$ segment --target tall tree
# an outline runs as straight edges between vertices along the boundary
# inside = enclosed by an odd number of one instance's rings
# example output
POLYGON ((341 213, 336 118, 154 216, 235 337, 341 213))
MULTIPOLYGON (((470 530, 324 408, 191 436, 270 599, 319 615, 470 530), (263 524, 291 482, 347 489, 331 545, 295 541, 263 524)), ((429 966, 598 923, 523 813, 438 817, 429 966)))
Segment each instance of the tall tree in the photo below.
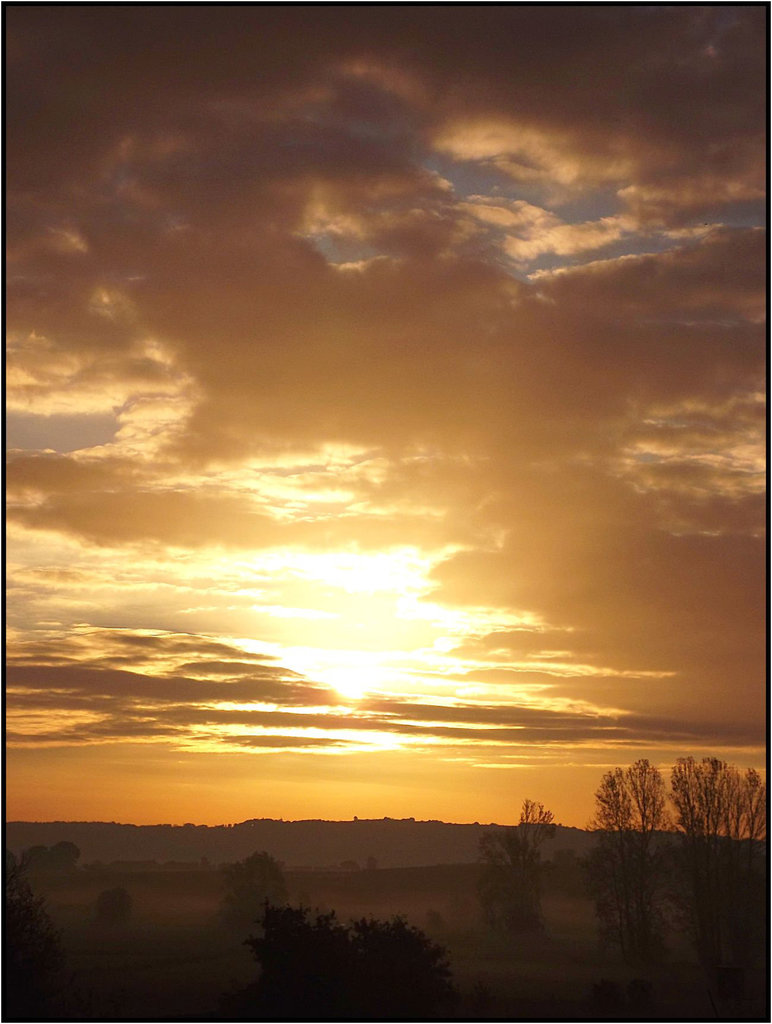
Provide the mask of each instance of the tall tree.
POLYGON ((665 787, 659 771, 644 758, 625 769, 617 768, 605 774, 595 795, 596 813, 591 826, 597 833, 597 846, 587 859, 589 880, 604 939, 618 945, 625 959, 631 962, 647 962, 657 957, 662 945, 663 863, 663 845, 656 833, 668 826, 665 787))
POLYGON ((698 762, 692 757, 680 758, 671 772, 671 796, 676 814, 676 825, 681 835, 678 860, 682 882, 681 899, 689 929, 701 960, 707 967, 722 964, 746 965, 752 957, 754 949, 763 945, 764 872, 766 829, 766 787, 754 769, 743 772, 716 757, 707 757, 698 762))
POLYGON ((539 930, 543 925, 541 902, 541 849, 544 842, 555 833, 554 815, 541 804, 526 798, 523 803, 518 825, 484 832, 480 840, 480 855, 484 865, 478 884, 478 895, 487 920, 492 926, 514 931, 539 930))
POLYGON ((255 852, 244 860, 226 865, 221 869, 225 890, 221 906, 221 915, 227 924, 236 927, 252 924, 262 915, 265 902, 278 905, 287 902, 287 889, 281 865, 276 859, 266 852, 255 852))

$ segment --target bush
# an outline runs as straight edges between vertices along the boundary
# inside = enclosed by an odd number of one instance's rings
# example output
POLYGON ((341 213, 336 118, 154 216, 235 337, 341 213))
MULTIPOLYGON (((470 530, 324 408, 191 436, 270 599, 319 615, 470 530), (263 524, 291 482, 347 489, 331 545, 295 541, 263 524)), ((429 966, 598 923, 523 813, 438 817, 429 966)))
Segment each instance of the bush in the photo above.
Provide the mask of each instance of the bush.
POLYGON ((370 918, 342 925, 333 912, 310 918, 308 909, 265 905, 261 935, 247 939, 261 967, 261 975, 256 983, 226 1000, 226 1012, 235 1019, 303 1019, 307 1020, 428 1019, 441 1016, 455 997, 445 950, 400 917, 385 922, 370 918))

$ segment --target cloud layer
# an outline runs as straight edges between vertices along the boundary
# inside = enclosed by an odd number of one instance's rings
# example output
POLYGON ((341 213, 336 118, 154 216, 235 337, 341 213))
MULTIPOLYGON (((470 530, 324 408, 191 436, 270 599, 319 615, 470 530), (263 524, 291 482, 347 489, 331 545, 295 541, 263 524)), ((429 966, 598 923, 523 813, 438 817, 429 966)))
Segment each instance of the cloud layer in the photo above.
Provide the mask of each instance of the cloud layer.
POLYGON ((711 745, 759 761, 764 700, 765 146, 763 8, 612 6, 566 8, 557 24, 548 7, 376 7, 311 14, 289 7, 193 8, 13 9, 8 11, 8 440, 9 616, 13 629, 10 743, 45 751, 129 742, 218 756, 218 750, 284 753, 391 751, 421 772, 421 750, 446 759, 446 775, 426 774, 437 796, 454 788, 454 764, 536 764, 547 749, 597 764, 603 750, 676 752, 711 745))

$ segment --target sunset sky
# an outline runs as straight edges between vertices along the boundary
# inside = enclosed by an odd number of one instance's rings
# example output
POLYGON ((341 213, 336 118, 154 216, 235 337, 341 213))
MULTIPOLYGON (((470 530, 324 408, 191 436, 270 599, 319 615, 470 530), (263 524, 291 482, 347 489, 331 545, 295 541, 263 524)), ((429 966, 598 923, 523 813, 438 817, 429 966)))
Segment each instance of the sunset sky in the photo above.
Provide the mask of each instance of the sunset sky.
POLYGON ((586 826, 602 772, 645 756, 666 770, 680 754, 717 754, 741 766, 763 767, 765 730, 765 355, 766 5, 733 6, 357 5, 7 6, 7 16, 7 815, 11 819, 224 823, 253 818, 405 817, 515 822, 524 796, 543 801, 563 824, 586 826))

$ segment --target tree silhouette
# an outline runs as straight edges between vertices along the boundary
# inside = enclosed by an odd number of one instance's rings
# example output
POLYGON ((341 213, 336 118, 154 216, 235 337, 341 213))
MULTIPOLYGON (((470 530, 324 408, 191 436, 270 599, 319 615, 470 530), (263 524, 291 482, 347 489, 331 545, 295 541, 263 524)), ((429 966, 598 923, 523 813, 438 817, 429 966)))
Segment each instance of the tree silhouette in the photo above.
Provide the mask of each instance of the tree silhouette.
POLYGON ((657 843, 656 832, 667 827, 665 784, 658 770, 644 758, 625 769, 617 768, 605 774, 596 793, 596 815, 590 827, 596 830, 598 844, 587 859, 588 877, 604 939, 618 945, 626 960, 648 962, 657 957, 662 948, 662 923, 664 850, 661 842, 657 843))
POLYGON ((249 926, 260 917, 266 900, 270 903, 279 905, 287 902, 287 890, 281 864, 266 852, 256 852, 249 856, 245 860, 226 865, 222 869, 225 892, 221 905, 221 916, 225 923, 234 927, 249 926))
POLYGON ((704 757, 700 763, 690 757, 679 759, 672 770, 671 793, 681 838, 678 854, 680 903, 701 962, 707 966, 729 965, 744 966, 764 945, 764 878, 766 823, 766 787, 755 770, 749 769, 744 773, 717 758, 704 757))
POLYGON ((25 867, 12 861, 6 863, 5 902, 3 919, 4 937, 4 954, 2 996, 3 1010, 2 1019, 8 1021, 39 1021, 52 1019, 51 1008, 56 991, 57 973, 64 961, 58 933, 54 927, 46 910, 43 898, 35 896, 26 877, 25 867))
POLYGON ((310 917, 308 909, 266 904, 261 921, 261 933, 246 940, 262 968, 258 981, 224 1000, 229 1019, 357 1020, 378 1019, 430 1019, 444 1015, 454 996, 445 950, 430 940, 423 932, 398 917, 386 922, 368 918, 343 925, 333 912, 310 917))
POLYGON ((554 835, 553 814, 540 803, 527 799, 523 803, 519 824, 483 833, 480 840, 480 853, 484 866, 478 884, 478 895, 489 925, 513 931, 533 931, 543 927, 541 907, 541 848, 545 840, 554 835))
POLYGON ((76 870, 76 863, 80 856, 80 850, 74 843, 67 841, 61 841, 50 847, 39 845, 32 846, 23 852, 21 862, 23 869, 31 874, 60 873, 68 873, 76 870))

